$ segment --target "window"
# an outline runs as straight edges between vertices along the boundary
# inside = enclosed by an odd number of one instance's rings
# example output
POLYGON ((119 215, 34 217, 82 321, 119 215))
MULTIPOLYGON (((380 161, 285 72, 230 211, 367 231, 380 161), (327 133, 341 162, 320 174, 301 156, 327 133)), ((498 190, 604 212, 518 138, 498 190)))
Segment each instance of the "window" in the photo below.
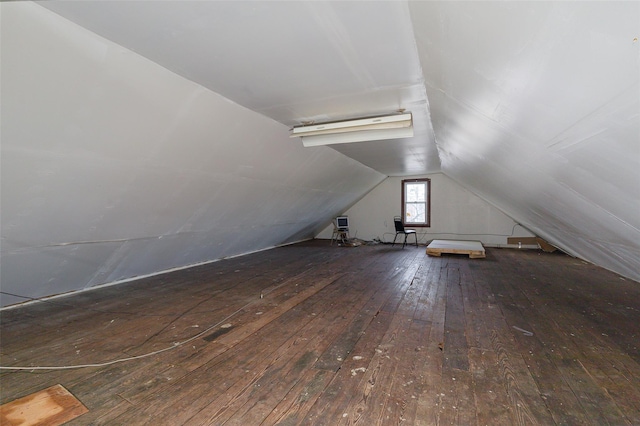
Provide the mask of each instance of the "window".
POLYGON ((430 179, 413 179, 402 181, 402 215, 404 224, 416 227, 422 226, 425 227, 430 227, 430 179))

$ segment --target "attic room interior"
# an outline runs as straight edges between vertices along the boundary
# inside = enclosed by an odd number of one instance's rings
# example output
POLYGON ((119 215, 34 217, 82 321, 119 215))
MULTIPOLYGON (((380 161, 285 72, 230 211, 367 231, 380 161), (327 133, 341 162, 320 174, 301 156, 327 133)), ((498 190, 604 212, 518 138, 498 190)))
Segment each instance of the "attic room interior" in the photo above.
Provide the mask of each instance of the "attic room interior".
POLYGON ((0 424, 227 425, 640 424, 640 2, 630 1, 529 2, 525 1, 196 1, 70 1, 0 2, 0 197, 0 424), (432 243, 453 241, 480 243, 483 256, 456 251, 428 252, 432 243), (335 233, 337 217, 348 217, 348 228, 335 233), (401 226, 416 233, 397 235, 397 216, 401 226), (395 122, 379 134, 380 121, 395 122))

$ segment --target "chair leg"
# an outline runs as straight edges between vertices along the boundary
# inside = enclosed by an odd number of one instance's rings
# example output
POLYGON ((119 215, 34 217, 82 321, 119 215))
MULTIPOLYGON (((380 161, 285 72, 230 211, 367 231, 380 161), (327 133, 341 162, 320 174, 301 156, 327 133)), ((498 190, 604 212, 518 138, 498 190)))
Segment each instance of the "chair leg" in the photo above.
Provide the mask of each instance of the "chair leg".
POLYGON ((396 233, 392 244, 392 248, 394 246, 398 235, 397 231, 396 233))
POLYGON ((408 234, 405 233, 404 235, 403 250, 406 245, 408 234))
POLYGON ((415 238, 415 242, 417 248, 418 247, 417 234, 418 233, 414 233, 415 238))

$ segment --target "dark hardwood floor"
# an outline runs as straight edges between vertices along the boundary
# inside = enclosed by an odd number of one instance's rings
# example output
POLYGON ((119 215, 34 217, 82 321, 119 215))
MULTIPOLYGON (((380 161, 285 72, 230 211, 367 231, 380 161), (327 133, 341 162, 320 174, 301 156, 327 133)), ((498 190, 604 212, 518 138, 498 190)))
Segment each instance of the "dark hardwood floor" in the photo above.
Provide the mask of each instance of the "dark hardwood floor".
POLYGON ((311 241, 172 273, 1 312, 1 366, 66 366, 132 359, 107 365, 59 370, 1 371, 1 400, 2 404, 59 383, 74 394, 90 411, 68 424, 152 425, 294 425, 298 424, 327 425, 427 425, 444 424, 477 425, 551 424, 640 425, 640 284, 563 254, 488 248, 486 260, 456 255, 428 258, 423 247, 378 245, 352 248, 329 246, 328 241, 311 241))

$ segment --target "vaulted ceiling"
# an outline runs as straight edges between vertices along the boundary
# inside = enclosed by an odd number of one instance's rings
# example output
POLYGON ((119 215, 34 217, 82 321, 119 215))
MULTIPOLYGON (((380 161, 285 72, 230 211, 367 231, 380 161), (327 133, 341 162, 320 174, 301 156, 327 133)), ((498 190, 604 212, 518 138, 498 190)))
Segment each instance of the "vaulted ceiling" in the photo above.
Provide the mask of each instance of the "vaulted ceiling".
POLYGON ((241 105, 289 126, 311 121, 318 122, 392 113, 402 108, 413 113, 415 137, 384 142, 335 146, 337 150, 387 175, 411 175, 438 171, 440 166, 428 109, 424 80, 407 2, 241 1, 141 1, 114 2, 110 1, 75 2, 57 1, 44 3, 45 7, 241 105))
MULTIPOLYGON (((415 134, 413 138, 335 145, 331 148, 378 172, 376 176, 363 169, 348 179, 362 179, 363 185, 350 192, 366 191, 383 176, 403 176, 442 172, 565 251, 640 281, 640 18, 640 3, 623 1, 525 2, 374 1, 354 2, 303 1, 297 2, 263 1, 59 1, 38 3, 75 24, 284 127, 311 121, 317 122, 389 113, 404 109, 414 114, 415 134)), ((80 40, 72 28, 57 22, 57 31, 98 64, 103 63, 109 78, 124 78, 112 69, 119 59, 101 43, 84 35, 80 40)), ((308 151, 298 153, 300 140, 290 139, 291 155, 280 145, 279 157, 293 156, 315 164, 308 151)), ((308 217, 313 229, 336 212, 335 208, 308 217)), ((228 128, 243 126, 229 117, 211 117, 229 123, 228 128)), ((248 139, 259 137, 260 129, 247 129, 248 139)), ((243 177, 255 165, 239 165, 243 177)), ((176 107, 186 109, 200 95, 176 107)))
POLYGON ((410 139, 338 145, 333 148, 387 175, 415 175, 442 170, 570 253, 601 261, 638 278, 640 251, 640 144, 639 109, 640 6, 638 2, 283 2, 63 2, 46 3, 46 7, 119 44, 250 109, 290 126, 304 122, 349 118, 406 109, 414 114, 416 135, 410 139))

